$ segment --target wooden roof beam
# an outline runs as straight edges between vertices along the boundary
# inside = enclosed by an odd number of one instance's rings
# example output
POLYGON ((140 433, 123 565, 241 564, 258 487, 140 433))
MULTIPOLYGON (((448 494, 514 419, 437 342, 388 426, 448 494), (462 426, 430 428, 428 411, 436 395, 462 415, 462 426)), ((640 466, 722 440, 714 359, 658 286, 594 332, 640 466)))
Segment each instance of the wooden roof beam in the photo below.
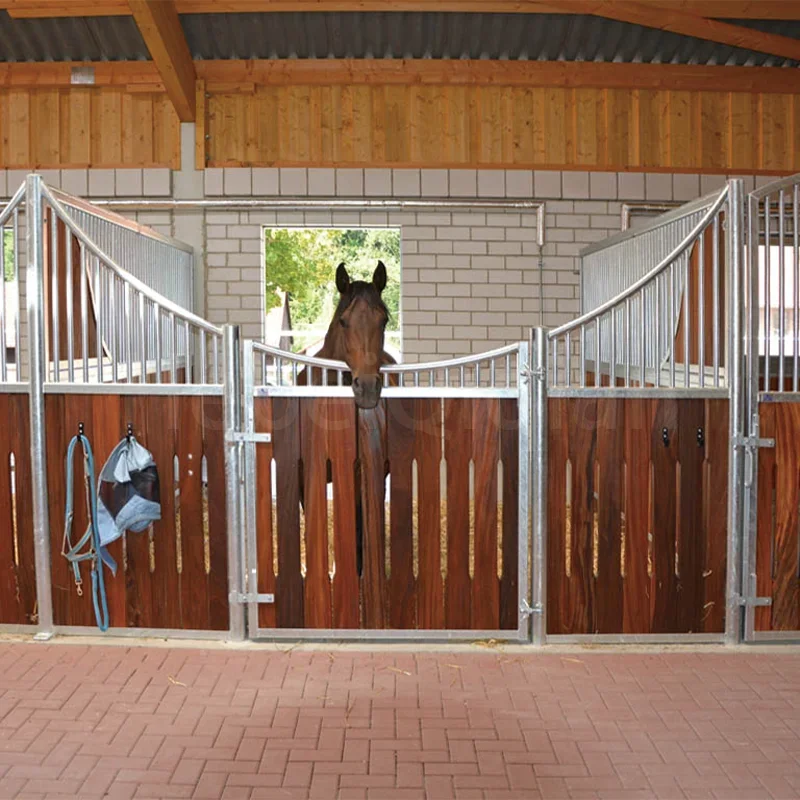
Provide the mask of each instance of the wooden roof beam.
POLYGON ((128 0, 130 9, 178 115, 182 123, 195 121, 196 107, 195 83, 196 77, 194 65, 173 0, 128 0))
POLYGON ((567 7, 575 11, 648 27, 786 58, 800 61, 800 40, 776 34, 768 33, 741 26, 706 18, 677 8, 655 5, 637 0, 559 0, 567 7))
MULTIPOLYGON (((582 1, 575 3, 570 0, 174 0, 178 14, 286 11, 444 11, 518 13, 535 13, 550 12, 578 14, 584 13, 579 7, 582 1)), ((786 0, 639 0, 639 4, 658 11, 666 10, 690 13, 697 16, 711 18, 800 20, 800 4, 786 0)), ((12 17, 54 17, 130 15, 127 0, 97 0, 93 4, 87 0, 0 0, 0 8, 6 8, 12 17)))

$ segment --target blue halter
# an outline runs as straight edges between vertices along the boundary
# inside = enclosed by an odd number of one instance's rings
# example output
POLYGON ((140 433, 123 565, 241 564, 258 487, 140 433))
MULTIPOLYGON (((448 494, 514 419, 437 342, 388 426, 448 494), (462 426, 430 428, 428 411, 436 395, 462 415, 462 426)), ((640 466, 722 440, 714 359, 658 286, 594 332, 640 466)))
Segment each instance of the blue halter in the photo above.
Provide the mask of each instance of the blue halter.
POLYGON ((83 595, 80 562, 91 561, 90 569, 95 617, 99 629, 104 632, 109 628, 109 618, 103 570, 102 550, 97 519, 97 498, 95 488, 95 469, 93 453, 89 441, 83 433, 81 425, 77 436, 73 437, 68 447, 66 459, 66 495, 65 526, 62 553, 72 566, 78 596, 83 595), (84 457, 84 478, 90 519, 86 531, 75 545, 70 541, 74 515, 73 493, 74 489, 73 458, 75 449, 79 441, 82 446, 84 457), (84 547, 89 547, 84 552, 80 552, 84 547))

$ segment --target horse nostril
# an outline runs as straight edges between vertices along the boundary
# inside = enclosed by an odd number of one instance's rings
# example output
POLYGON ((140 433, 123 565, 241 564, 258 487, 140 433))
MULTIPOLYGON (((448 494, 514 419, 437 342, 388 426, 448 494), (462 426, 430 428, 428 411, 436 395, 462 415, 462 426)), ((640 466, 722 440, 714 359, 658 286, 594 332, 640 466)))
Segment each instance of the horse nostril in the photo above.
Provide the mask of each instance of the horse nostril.
POLYGON ((360 381, 358 377, 354 377, 356 378, 353 378, 353 387, 357 389, 358 388, 360 387, 360 381))

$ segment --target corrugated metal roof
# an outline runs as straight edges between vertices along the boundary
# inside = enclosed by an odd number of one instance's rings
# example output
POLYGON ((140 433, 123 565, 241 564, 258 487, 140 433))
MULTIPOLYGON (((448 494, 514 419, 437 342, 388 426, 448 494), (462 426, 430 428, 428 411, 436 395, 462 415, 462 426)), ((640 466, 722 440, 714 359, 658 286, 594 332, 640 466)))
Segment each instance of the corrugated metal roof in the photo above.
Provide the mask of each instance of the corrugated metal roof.
POLYGON ((6 11, 0 9, 0 62, 45 61, 116 61, 149 59, 149 53, 133 18, 124 16, 54 18, 40 19, 15 19, 10 17, 6 11))
MULTIPOLYGON (((360 12, 186 14, 180 18, 194 59, 365 58, 506 59, 719 65, 798 66, 796 61, 600 17, 579 15, 409 12, 364 13, 360 12)), ((148 60, 148 51, 132 17, 107 17, 43 19, 13 19, 0 10, 0 61, 148 60)), ((800 21, 734 21, 735 23, 800 39, 800 21)))

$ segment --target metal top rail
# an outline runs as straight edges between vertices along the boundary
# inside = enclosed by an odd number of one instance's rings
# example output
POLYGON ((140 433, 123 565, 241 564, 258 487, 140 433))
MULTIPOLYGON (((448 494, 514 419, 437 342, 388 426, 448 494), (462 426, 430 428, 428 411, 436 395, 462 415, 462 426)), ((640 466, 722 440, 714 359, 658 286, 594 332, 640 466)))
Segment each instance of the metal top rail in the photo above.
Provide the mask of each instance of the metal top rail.
POLYGON ((0 212, 0 225, 4 225, 12 215, 15 209, 24 204, 25 184, 23 183, 4 208, 0 212))
POLYGON ((796 173, 792 175, 775 181, 765 185, 749 193, 749 196, 757 200, 761 200, 775 193, 788 188, 792 188, 800 182, 800 173, 796 173))
MULTIPOLYGON (((679 245, 664 257, 657 265, 622 292, 601 305, 570 322, 549 331, 548 337, 552 340, 583 326, 603 316, 626 300, 632 297, 664 271, 688 250, 721 209, 727 199, 729 190, 727 184, 724 189, 714 196, 714 201, 701 219, 679 245)), ((631 237, 637 234, 639 230, 626 232, 624 236, 631 237)))

